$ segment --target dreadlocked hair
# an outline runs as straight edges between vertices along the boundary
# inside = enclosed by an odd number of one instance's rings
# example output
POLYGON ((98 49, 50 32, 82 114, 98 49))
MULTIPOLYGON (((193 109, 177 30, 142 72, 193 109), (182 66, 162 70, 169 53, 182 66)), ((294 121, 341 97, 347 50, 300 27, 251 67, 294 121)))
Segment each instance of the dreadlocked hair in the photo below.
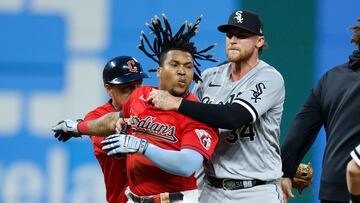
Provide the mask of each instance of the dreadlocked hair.
MULTIPOLYGON (((352 26, 351 28, 354 32, 353 36, 352 37, 351 42, 357 45, 359 50, 360 48, 360 26, 352 26)), ((358 21, 356 22, 359 22, 360 24, 360 18, 356 20, 358 21)))
POLYGON ((160 65, 163 61, 163 59, 167 52, 171 50, 179 50, 187 52, 191 54, 194 62, 194 67, 197 73, 194 73, 194 81, 196 82, 201 81, 201 72, 199 68, 200 64, 197 60, 204 60, 208 61, 217 62, 217 60, 213 59, 214 54, 207 54, 205 53, 217 45, 214 44, 198 52, 195 43, 189 41, 197 32, 202 16, 199 17, 194 25, 188 24, 186 20, 177 32, 173 35, 171 27, 169 23, 165 14, 162 14, 164 26, 163 26, 159 17, 155 15, 151 20, 151 24, 147 23, 146 22, 146 26, 151 30, 150 34, 153 36, 153 40, 152 44, 143 31, 141 32, 139 49, 147 56, 160 65), (145 44, 147 45, 149 50, 145 49, 145 44))

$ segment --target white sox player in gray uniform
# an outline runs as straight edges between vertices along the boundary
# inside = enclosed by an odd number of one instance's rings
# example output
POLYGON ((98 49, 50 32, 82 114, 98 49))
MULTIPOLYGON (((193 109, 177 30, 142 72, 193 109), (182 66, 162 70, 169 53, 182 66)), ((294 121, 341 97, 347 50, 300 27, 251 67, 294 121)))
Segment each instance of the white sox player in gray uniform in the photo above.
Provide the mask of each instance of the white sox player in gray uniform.
POLYGON ((275 68, 258 58, 259 54, 266 43, 263 33, 263 27, 260 19, 255 13, 244 10, 238 10, 230 15, 228 24, 218 26, 219 31, 226 33, 226 51, 229 62, 219 66, 205 70, 202 75, 202 82, 195 84, 194 92, 201 103, 192 102, 181 98, 173 97, 163 91, 153 90, 148 98, 155 106, 164 110, 175 110, 194 119, 220 129, 220 136, 218 145, 210 161, 204 164, 204 184, 199 186, 202 191, 199 201, 204 203, 211 202, 272 203, 279 203, 283 201, 279 180, 282 175, 279 141, 280 132, 280 125, 285 95, 284 81, 281 75, 275 68))

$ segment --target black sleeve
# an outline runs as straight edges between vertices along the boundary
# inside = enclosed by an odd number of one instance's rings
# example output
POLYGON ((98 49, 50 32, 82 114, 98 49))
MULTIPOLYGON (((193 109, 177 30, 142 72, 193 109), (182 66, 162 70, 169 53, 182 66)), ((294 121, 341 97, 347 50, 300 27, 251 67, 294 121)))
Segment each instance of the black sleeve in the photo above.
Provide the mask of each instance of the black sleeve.
POLYGON ((184 99, 179 107, 178 112, 200 122, 216 128, 231 129, 235 129, 239 128, 243 125, 252 122, 252 117, 250 112, 246 108, 239 104, 235 103, 227 105, 209 104, 202 103, 190 101, 184 99))
POLYGON ((283 172, 285 177, 293 178, 296 172, 297 167, 315 140, 318 133, 320 129, 323 124, 323 117, 321 111, 321 107, 320 103, 314 93, 312 92, 308 99, 300 111, 296 116, 290 127, 287 135, 281 147, 281 153, 283 172))

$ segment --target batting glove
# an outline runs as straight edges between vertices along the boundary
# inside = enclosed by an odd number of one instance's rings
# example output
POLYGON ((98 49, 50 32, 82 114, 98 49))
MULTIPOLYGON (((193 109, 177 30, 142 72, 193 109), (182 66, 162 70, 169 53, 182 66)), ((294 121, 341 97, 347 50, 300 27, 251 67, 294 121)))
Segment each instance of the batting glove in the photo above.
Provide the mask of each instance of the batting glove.
POLYGON ((148 141, 144 139, 138 138, 134 136, 126 134, 115 134, 108 137, 104 140, 101 143, 106 146, 103 146, 101 150, 108 151, 107 155, 114 155, 120 153, 139 153, 144 154, 148 146, 148 141))
POLYGON ((57 125, 52 128, 52 132, 53 130, 55 132, 54 137, 58 139, 60 141, 66 142, 68 140, 73 137, 81 137, 81 136, 77 128, 78 124, 81 120, 74 121, 69 119, 64 119, 66 120, 59 121, 57 125))

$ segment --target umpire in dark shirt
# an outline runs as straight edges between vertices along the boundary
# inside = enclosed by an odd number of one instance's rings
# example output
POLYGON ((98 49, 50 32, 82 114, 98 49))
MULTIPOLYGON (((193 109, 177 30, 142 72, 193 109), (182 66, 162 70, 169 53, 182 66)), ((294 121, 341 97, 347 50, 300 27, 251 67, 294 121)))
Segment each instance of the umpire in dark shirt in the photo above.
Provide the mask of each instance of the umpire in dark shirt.
POLYGON ((281 148, 283 169, 284 177, 281 182, 284 193, 284 198, 286 203, 288 197, 294 197, 291 193, 291 179, 295 174, 297 167, 313 143, 322 125, 324 125, 327 141, 323 159, 322 171, 319 198, 322 203, 336 203, 349 202, 350 198, 346 183, 346 166, 350 159, 349 153, 360 143, 360 26, 352 26, 354 33, 351 41, 358 46, 358 50, 354 51, 347 63, 335 67, 323 75, 306 102, 296 117, 292 124, 281 148))

